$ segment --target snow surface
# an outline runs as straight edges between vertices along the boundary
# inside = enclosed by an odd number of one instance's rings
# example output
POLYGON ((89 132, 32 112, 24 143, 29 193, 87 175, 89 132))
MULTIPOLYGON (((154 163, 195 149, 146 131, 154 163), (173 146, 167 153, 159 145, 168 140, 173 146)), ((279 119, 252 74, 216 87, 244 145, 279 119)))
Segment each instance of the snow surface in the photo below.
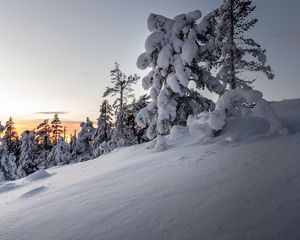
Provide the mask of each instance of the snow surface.
POLYGON ((113 240, 146 239, 189 240, 193 239, 234 240, 286 239, 291 240, 300 239, 300 99, 281 101, 272 105, 280 119, 288 128, 290 133, 282 136, 267 136, 269 128, 267 120, 257 117, 253 117, 229 119, 221 136, 204 140, 197 136, 190 136, 186 128, 174 127, 166 140, 168 151, 156 153, 154 149, 145 149, 145 145, 136 145, 131 147, 118 149, 91 161, 39 171, 25 178, 10 182, 0 183, 0 240, 7 240, 90 239, 113 240))

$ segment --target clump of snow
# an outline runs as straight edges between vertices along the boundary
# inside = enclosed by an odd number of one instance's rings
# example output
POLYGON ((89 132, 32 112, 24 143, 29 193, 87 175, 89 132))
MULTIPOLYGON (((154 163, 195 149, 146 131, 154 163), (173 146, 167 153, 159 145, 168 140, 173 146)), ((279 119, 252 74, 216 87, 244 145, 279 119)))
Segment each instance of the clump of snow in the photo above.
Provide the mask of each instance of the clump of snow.
POLYGON ((169 85, 173 92, 178 93, 182 92, 181 91, 181 87, 177 78, 177 75, 175 74, 170 74, 167 79, 167 84, 169 85))
POLYGON ((200 10, 197 10, 187 13, 187 19, 191 19, 191 20, 195 21, 201 18, 202 14, 200 10))
POLYGON ((146 144, 146 149, 151 149, 155 148, 155 147, 157 143, 157 138, 154 139, 146 144))
POLYGON ((212 135, 212 129, 209 123, 210 114, 207 112, 201 112, 198 117, 190 115, 187 122, 187 126, 189 127, 190 134, 193 135, 197 135, 203 138, 211 137, 212 135))
POLYGON ((149 55, 146 53, 144 53, 140 55, 137 60, 137 66, 138 68, 143 70, 149 67, 150 65, 151 64, 149 55))
POLYGON ((235 140, 235 138, 233 137, 225 137, 225 141, 228 142, 234 142, 235 140))
POLYGON ((217 131, 222 129, 225 125, 226 124, 225 119, 226 119, 226 115, 225 111, 220 110, 216 109, 214 111, 209 114, 209 125, 213 130, 217 130, 217 131))
POLYGON ((161 32, 165 32, 170 31, 171 28, 174 21, 161 15, 155 14, 151 13, 153 14, 150 14, 147 21, 148 29, 150 32, 154 32, 156 31, 161 32))
POLYGON ((166 141, 164 136, 160 135, 157 138, 157 142, 155 146, 156 153, 157 152, 161 152, 166 150, 167 148, 167 146, 166 141))
POLYGON ((164 34, 161 32, 152 32, 148 37, 145 42, 145 47, 147 55, 148 54, 150 54, 157 50, 160 50, 162 47, 164 34))
POLYGON ((172 55, 173 54, 171 45, 169 44, 164 46, 163 46, 160 52, 159 51, 157 62, 157 66, 161 68, 167 68, 169 67, 172 55))
POLYGON ((185 64, 188 64, 192 62, 196 57, 197 56, 199 47, 195 41, 191 40, 188 39, 183 45, 182 50, 181 57, 185 64))
POLYGON ((171 128, 170 133, 170 135, 169 136, 171 140, 176 140, 184 136, 187 132, 187 128, 185 126, 175 125, 171 128))

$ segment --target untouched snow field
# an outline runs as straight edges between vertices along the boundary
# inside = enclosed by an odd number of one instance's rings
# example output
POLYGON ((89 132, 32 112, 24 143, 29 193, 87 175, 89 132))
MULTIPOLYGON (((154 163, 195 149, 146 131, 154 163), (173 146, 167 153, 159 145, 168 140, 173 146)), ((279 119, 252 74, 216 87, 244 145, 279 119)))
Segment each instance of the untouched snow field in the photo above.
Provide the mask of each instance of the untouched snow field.
POLYGON ((253 117, 229 120, 222 136, 204 142, 196 136, 190 136, 185 128, 180 128, 168 140, 168 150, 160 153, 145 148, 145 144, 116 150, 112 153, 91 161, 39 171, 25 178, 12 182, 0 183, 0 240, 46 240, 51 239, 60 240, 73 239, 88 240, 92 239, 107 240, 200 240, 205 239, 220 240, 267 240, 271 239, 300 240, 300 99, 275 102, 273 106, 281 120, 288 127, 290 134, 283 136, 267 136, 268 126, 266 121, 253 117))

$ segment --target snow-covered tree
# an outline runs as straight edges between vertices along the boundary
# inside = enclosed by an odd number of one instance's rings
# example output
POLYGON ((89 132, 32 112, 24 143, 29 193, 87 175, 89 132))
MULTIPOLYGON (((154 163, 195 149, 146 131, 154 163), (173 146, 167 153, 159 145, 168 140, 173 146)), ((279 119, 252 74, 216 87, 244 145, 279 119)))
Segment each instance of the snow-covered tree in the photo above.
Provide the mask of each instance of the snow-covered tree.
POLYGON ((135 118, 134 114, 131 108, 127 108, 125 107, 124 111, 124 115, 122 120, 122 126, 124 139, 124 143, 122 145, 126 146, 130 146, 138 143, 138 137, 136 129, 136 125, 135 118))
POLYGON ((94 154, 96 158, 97 156, 98 158, 99 154, 97 150, 99 148, 100 144, 104 142, 104 141, 108 142, 111 138, 112 123, 113 117, 113 111, 112 107, 107 100, 104 100, 100 108, 100 115, 97 122, 97 127, 93 136, 93 147, 96 154, 94 154))
MULTIPOLYGON (((135 100, 135 98, 132 104, 131 102, 131 107, 130 107, 133 114, 134 118, 136 118, 140 110, 146 107, 149 103, 150 96, 146 94, 145 94, 141 96, 140 96, 138 100, 135 100)), ((134 125, 135 123, 135 135, 136 133, 138 143, 143 143, 148 141, 147 134, 147 126, 143 128, 138 125, 135 120, 134 125)))
POLYGON ((129 105, 131 105, 130 107, 135 116, 137 115, 140 110, 147 106, 150 102, 149 99, 150 101, 150 96, 147 94, 143 94, 145 95, 141 95, 138 99, 139 100, 133 99, 133 102, 129 105))
POLYGON ((48 155, 51 150, 53 146, 51 140, 51 127, 49 124, 49 120, 47 119, 45 120, 37 126, 36 137, 38 143, 39 149, 39 158, 42 166, 47 163, 46 162, 48 157, 48 155))
POLYGON ((2 125, 1 120, 0 122, 0 137, 1 137, 4 130, 5 130, 5 126, 2 125))
POLYGON ((14 126, 14 123, 12 118, 10 117, 8 121, 7 121, 4 129, 2 125, 1 126, 1 132, 5 131, 4 132, 4 134, 2 138, 1 137, 0 154, 0 177, 4 180, 14 180, 18 178, 17 171, 18 160, 19 154, 19 142, 18 135, 14 126))
POLYGON ((4 135, 2 138, 2 143, 4 148, 8 155, 9 154, 13 154, 17 155, 18 148, 19 142, 18 135, 14 126, 14 123, 12 117, 10 117, 8 121, 6 123, 4 135))
POLYGON ((2 148, 1 150, 0 169, 0 181, 2 176, 2 180, 14 180, 18 178, 17 164, 17 160, 16 156, 12 153, 8 154, 6 150, 2 148))
POLYGON ((139 78, 136 74, 128 76, 125 75, 121 70, 118 63, 115 63, 115 66, 110 75, 111 77, 111 82, 113 83, 113 87, 107 87, 106 91, 104 92, 103 97, 111 96, 113 97, 117 95, 117 97, 114 102, 113 106, 116 110, 116 114, 117 118, 116 119, 115 126, 112 137, 114 142, 119 146, 123 144, 124 140, 124 136, 122 127, 122 123, 124 114, 124 107, 128 100, 133 97, 133 90, 132 85, 136 83, 139 78))
POLYGON ((70 163, 72 159, 72 155, 70 149, 70 145, 66 142, 64 140, 61 136, 58 140, 57 144, 55 145, 51 151, 48 156, 47 163, 47 167, 50 167, 60 165, 68 164, 70 163))
POLYGON ((100 156, 100 155, 109 153, 110 152, 117 147, 114 142, 111 141, 107 142, 105 141, 101 143, 97 150, 97 151, 96 155, 100 156))
POLYGON ((52 122, 51 123, 51 139, 53 144, 55 145, 59 142, 58 141, 63 133, 63 127, 60 120, 58 116, 58 114, 55 114, 52 122))
POLYGON ((70 147, 70 151, 73 152, 76 146, 77 142, 77 133, 75 129, 74 132, 74 133, 70 135, 70 141, 69 143, 70 147))
POLYGON ((93 155, 92 138, 93 135, 95 131, 95 129, 93 126, 93 122, 88 119, 87 117, 86 122, 81 122, 80 127, 81 127, 81 131, 79 132, 78 137, 75 148, 73 151, 73 158, 78 160, 79 161, 86 161, 91 159, 93 155))
MULTIPOLYGON (((210 25, 210 18, 205 17, 199 23, 198 21, 201 17, 201 12, 198 10, 186 14, 182 14, 170 19, 160 15, 150 14, 148 18, 148 28, 151 33, 146 40, 145 45, 146 52, 140 55, 137 60, 137 65, 139 69, 145 69, 149 67, 153 69, 142 79, 142 85, 145 90, 150 90, 151 102, 144 108, 139 113, 137 117, 138 124, 143 127, 148 125, 147 135, 149 139, 153 139, 155 136, 168 134, 177 117, 178 104, 181 99, 189 97, 191 87, 189 83, 193 81, 197 89, 201 90, 205 89, 218 94, 223 94, 224 88, 221 83, 214 77, 210 73, 204 66, 207 60, 211 60, 214 49, 214 44, 207 40, 203 41, 203 36, 207 36, 211 32, 210 25)), ((163 142, 161 137, 159 142, 163 142)))
POLYGON ((212 64, 219 70, 217 76, 229 89, 241 88, 248 88, 255 79, 251 80, 251 79, 246 80, 245 75, 243 78, 243 72, 261 72, 265 74, 268 79, 273 79, 274 75, 270 66, 266 64, 267 59, 266 54, 266 50, 261 47, 254 39, 246 37, 245 33, 256 24, 258 20, 256 18, 248 19, 248 16, 255 10, 256 6, 253 5, 251 0, 224 0, 217 12, 216 20, 217 20, 216 34, 215 35, 216 45, 219 49, 220 58, 212 64))
POLYGON ((24 177, 38 170, 39 163, 38 162, 38 145, 36 139, 35 132, 33 131, 28 131, 28 130, 22 133, 21 142, 21 147, 20 152, 21 150, 20 156, 18 170, 18 177, 24 177))

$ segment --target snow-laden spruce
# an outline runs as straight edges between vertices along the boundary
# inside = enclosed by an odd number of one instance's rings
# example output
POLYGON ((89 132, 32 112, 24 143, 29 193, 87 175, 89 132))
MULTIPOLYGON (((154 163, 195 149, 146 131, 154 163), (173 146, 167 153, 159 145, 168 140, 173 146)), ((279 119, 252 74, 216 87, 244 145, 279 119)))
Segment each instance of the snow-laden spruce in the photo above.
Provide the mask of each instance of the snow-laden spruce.
POLYGON ((39 158, 42 166, 40 167, 46 167, 46 164, 48 156, 50 152, 53 147, 53 143, 51 141, 51 134, 52 130, 48 119, 45 120, 37 126, 36 137, 39 147, 39 158))
POLYGON ((18 177, 24 177, 30 174, 31 174, 39 169, 38 147, 38 144, 36 140, 36 133, 33 131, 28 131, 28 130, 22 133, 21 142, 19 163, 18 170, 18 177))
POLYGON ((93 140, 93 147, 94 151, 93 156, 97 157, 101 155, 101 151, 100 146, 103 142, 108 142, 111 138, 111 134, 113 123, 112 124, 113 116, 113 111, 112 107, 107 100, 104 100, 101 105, 100 110, 100 115, 98 119, 97 120, 97 127, 92 138, 93 140))
POLYGON ((73 158, 77 158, 78 161, 86 161, 91 159, 93 155, 93 149, 91 145, 92 137, 94 135, 95 129, 93 126, 93 122, 87 117, 86 121, 80 123, 81 130, 78 135, 78 138, 74 149, 72 155, 73 153, 73 158))
MULTIPOLYGON (((223 94, 224 88, 217 79, 210 74, 203 65, 210 58, 213 45, 208 41, 203 42, 202 39, 207 38, 211 31, 211 23, 210 18, 203 18, 201 22, 197 21, 201 18, 201 12, 198 10, 188 13, 179 15, 171 19, 155 14, 150 14, 148 18, 148 28, 151 33, 146 40, 145 45, 145 52, 140 55, 137 60, 137 67, 141 69, 153 68, 142 80, 142 87, 150 92, 151 101, 148 106, 140 111, 136 119, 139 125, 143 127, 148 126, 147 135, 149 139, 153 139, 158 135, 164 135, 168 134, 177 117, 178 109, 183 98, 188 98, 191 93, 191 89, 189 84, 192 80, 198 89, 205 89, 218 94, 223 94)), ((206 102, 205 98, 201 99, 206 102)), ((199 105, 202 105, 200 100, 199 105)))
POLYGON ((1 139, 0 150, 0 182, 3 178, 3 180, 13 180, 18 178, 17 161, 17 151, 19 146, 19 142, 18 135, 14 126, 14 122, 12 118, 10 117, 8 121, 6 122, 5 127, 1 126, 1 131, 4 131, 4 135, 1 139))
POLYGON ((54 166, 61 165, 69 164, 71 162, 72 158, 72 156, 70 150, 70 146, 63 138, 59 138, 57 143, 53 148, 49 154, 47 160, 47 168, 54 166))

